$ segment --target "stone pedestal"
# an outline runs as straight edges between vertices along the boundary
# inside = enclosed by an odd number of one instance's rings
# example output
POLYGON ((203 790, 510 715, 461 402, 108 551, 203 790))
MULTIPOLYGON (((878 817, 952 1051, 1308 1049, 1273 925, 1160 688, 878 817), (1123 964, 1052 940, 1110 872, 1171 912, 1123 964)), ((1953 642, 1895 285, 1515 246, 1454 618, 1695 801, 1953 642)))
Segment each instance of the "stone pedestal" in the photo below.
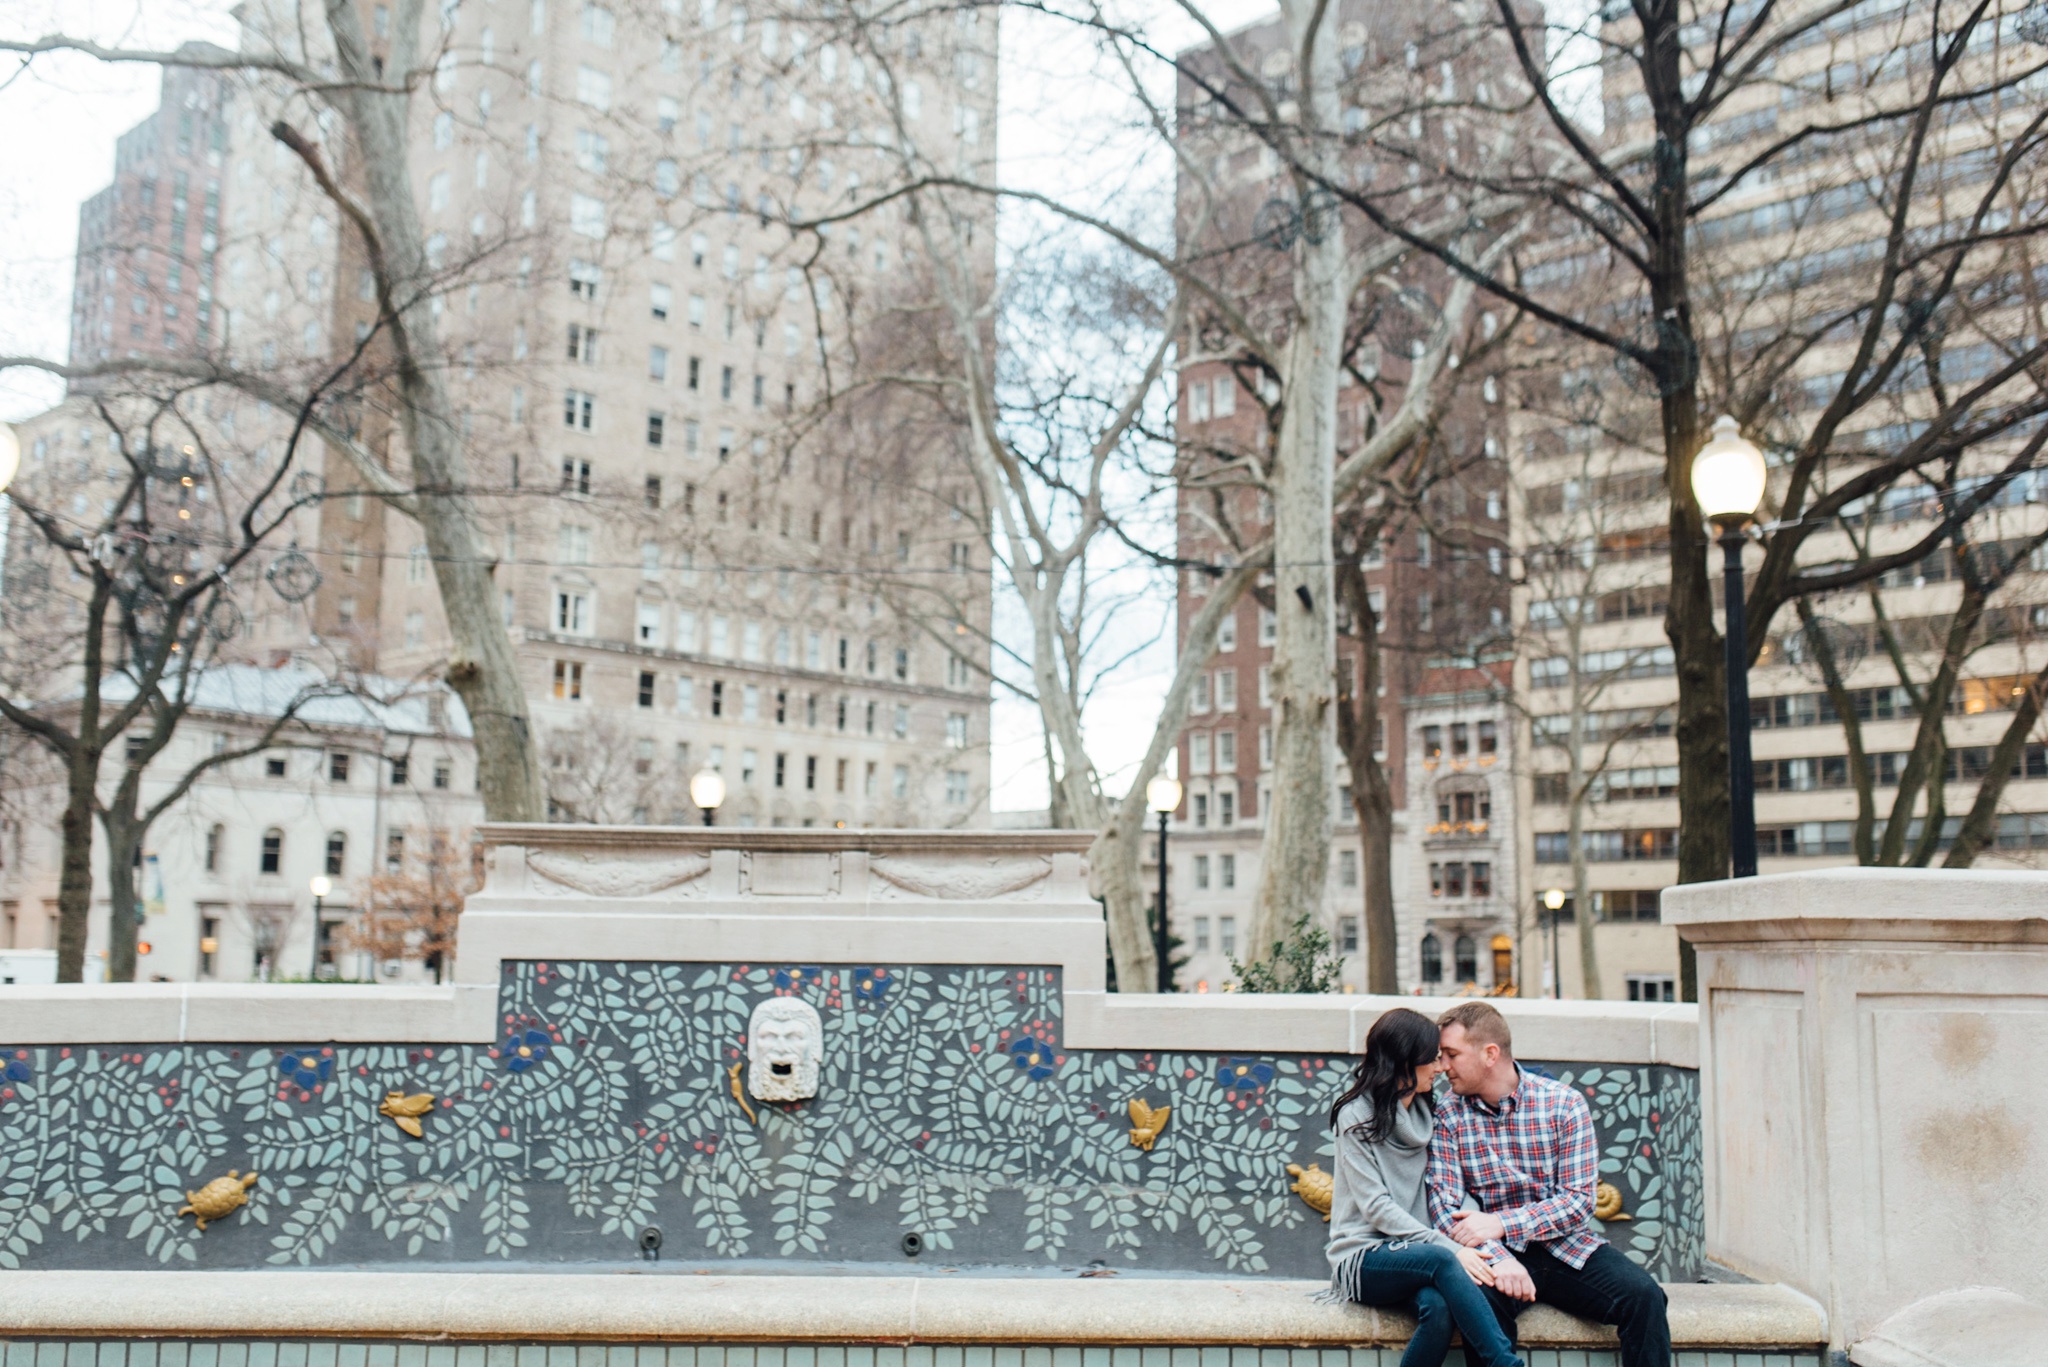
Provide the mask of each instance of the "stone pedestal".
POLYGON ((1931 1296, 1970 1286, 1994 1286, 2048 1305, 2048 1085, 2048 873, 1839 869, 1685 886, 1665 891, 1662 917, 1698 948, 1707 1254, 1748 1275, 1789 1284, 1822 1302, 1835 1346, 1851 1346, 1891 1314, 1931 1296))

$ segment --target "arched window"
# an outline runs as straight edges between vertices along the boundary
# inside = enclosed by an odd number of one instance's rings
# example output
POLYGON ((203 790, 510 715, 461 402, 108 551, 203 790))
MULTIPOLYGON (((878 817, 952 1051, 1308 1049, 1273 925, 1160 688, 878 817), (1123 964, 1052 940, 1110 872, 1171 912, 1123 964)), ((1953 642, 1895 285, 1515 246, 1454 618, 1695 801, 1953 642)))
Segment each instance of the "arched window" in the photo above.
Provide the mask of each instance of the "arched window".
POLYGON ((204 868, 206 872, 217 874, 224 840, 225 830, 222 824, 216 823, 210 827, 206 835, 204 850, 204 868))
POLYGON ((330 833, 327 838, 325 856, 325 874, 337 876, 343 874, 347 839, 344 832, 336 831, 330 833))
POLYGON ((1437 936, 1432 932, 1424 935, 1420 943, 1420 972, 1421 980, 1426 983, 1439 983, 1442 979, 1442 953, 1441 944, 1437 936))
POLYGON ((1461 933, 1454 943, 1454 964, 1456 980, 1461 983, 1474 983, 1477 979, 1477 958, 1476 943, 1472 936, 1461 933))
POLYGON ((1507 934, 1496 934, 1491 939, 1490 946, 1493 963, 1493 984, 1497 988, 1513 981, 1513 942, 1507 934))
POLYGON ((259 867, 259 873, 275 875, 281 872, 283 836, 281 829, 273 827, 266 830, 261 839, 261 849, 259 867))

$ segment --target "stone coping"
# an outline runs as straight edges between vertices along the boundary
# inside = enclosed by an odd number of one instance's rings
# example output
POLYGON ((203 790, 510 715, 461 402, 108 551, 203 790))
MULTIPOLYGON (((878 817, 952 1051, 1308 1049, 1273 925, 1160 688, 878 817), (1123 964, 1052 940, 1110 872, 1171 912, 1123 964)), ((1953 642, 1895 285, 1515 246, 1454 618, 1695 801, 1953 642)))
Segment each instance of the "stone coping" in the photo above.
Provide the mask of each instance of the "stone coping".
MULTIPOLYGON (((654 1269, 596 1273, 537 1268, 515 1272, 328 1271, 0 1272, 0 1336, 68 1338, 289 1337, 368 1339, 749 1342, 1364 1346, 1405 1343, 1413 1322, 1401 1313, 1312 1301, 1323 1283, 1209 1279, 1071 1279, 922 1276, 730 1276, 654 1269)), ((1813 1351, 1827 1344, 1826 1320, 1816 1302, 1780 1285, 1684 1284, 1667 1286, 1675 1347, 1813 1351)), ((1537 1347, 1605 1347, 1616 1343, 1613 1331, 1540 1306, 1521 1318, 1523 1343, 1537 1347)))
POLYGON ((1663 890, 1660 918, 1688 940, 1703 943, 1815 940, 1965 941, 1975 944, 2048 944, 2048 873, 2024 871, 1863 868, 1859 867, 1795 872, 1676 886, 1663 890))
POLYGON ((1002 855, 1042 855, 1086 852, 1095 839, 1092 831, 1057 829, 1013 831, 984 830, 741 828, 686 826, 614 826, 561 823, 484 823, 476 829, 487 846, 509 845, 560 850, 627 851, 682 850, 702 852, 716 849, 779 852, 861 851, 887 854, 917 852, 1002 855))
MULTIPOLYGON (((15 985, 0 988, 0 1045, 295 1044, 486 1044, 497 1040, 497 987, 474 984, 419 986, 200 983, 15 985)), ((1354 1052, 1373 1021, 1388 1008, 1405 1007, 1435 1016, 1457 999, 1347 995, 1123 994, 1070 990, 1065 993, 1064 1044, 1075 1049, 1132 1050, 1160 1049, 1243 1054, 1354 1052)), ((1534 1060, 1698 1068, 1698 1007, 1691 1005, 1498 999, 1521 1056, 1534 1060)))

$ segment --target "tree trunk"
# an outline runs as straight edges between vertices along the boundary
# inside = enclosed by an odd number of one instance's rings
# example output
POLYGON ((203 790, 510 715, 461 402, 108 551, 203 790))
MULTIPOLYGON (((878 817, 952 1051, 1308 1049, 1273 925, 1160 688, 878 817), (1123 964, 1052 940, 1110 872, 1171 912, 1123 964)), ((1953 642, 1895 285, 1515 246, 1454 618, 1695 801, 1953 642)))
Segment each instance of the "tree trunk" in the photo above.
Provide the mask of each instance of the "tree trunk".
POLYGON ((494 821, 538 821, 544 818, 543 787, 526 697, 494 583, 495 558, 482 534, 446 377, 445 357, 432 314, 433 282, 413 191, 409 156, 409 93, 381 93, 353 0, 327 0, 326 10, 341 66, 353 83, 340 92, 361 150, 367 205, 382 252, 402 426, 409 453, 421 525, 452 639, 446 680, 462 699, 473 730, 485 818, 494 821))
POLYGON ((1398 940, 1392 872, 1392 796, 1383 767, 1368 752, 1363 769, 1353 762, 1354 805, 1359 819, 1363 858, 1364 937, 1367 959, 1367 992, 1392 996, 1398 992, 1398 940))
POLYGON ((91 860, 93 847, 96 753, 81 745, 68 757, 65 806, 60 820, 61 844, 58 908, 58 982, 81 983, 86 951, 93 879, 91 860))
POLYGON ((1978 854, 1995 841, 1994 821, 2001 797, 2022 757, 2028 739, 2040 715, 2044 689, 2048 689, 2048 668, 2044 668, 2031 682, 1992 755, 1990 766, 1981 780, 1973 805, 1963 820, 1956 839, 1943 862, 1945 868, 1970 868, 1978 854))
POLYGON ((109 908, 106 979, 110 982, 133 982, 136 976, 139 909, 136 858, 142 833, 118 822, 105 829, 109 888, 109 908))
MULTIPOLYGON (((1318 232, 1305 223, 1293 275, 1293 318, 1283 360, 1283 411, 1272 468, 1274 590, 1277 630, 1271 669, 1274 774, 1248 935, 1248 962, 1264 959, 1296 919, 1321 911, 1328 875, 1333 774, 1335 656, 1333 542, 1336 406, 1349 294, 1344 223, 1332 208, 1319 214, 1318 232)), ((1282 14, 1296 63, 1305 136, 1337 126, 1337 61, 1328 8, 1311 0, 1283 0, 1282 14)), ((1305 219, 1318 217, 1310 185, 1301 180, 1305 219)))

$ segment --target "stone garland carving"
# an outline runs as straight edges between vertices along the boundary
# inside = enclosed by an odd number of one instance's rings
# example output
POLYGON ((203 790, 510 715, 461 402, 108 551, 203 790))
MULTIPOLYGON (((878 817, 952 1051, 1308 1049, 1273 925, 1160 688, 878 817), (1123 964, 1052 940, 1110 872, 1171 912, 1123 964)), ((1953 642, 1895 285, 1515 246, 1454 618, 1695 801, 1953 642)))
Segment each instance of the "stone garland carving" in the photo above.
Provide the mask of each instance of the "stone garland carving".
POLYGON ((894 856, 873 856, 868 863, 871 873, 885 883, 918 896, 951 900, 988 900, 1015 895, 1047 879, 1052 871, 1052 860, 1044 856, 1024 859, 989 856, 979 858, 919 859, 894 856))
MULTIPOLYGON (((890 1258, 905 1230, 920 1234, 930 1255, 965 1264, 1034 1261, 1318 1277, 1325 1224, 1291 1191, 1287 1165, 1331 1167, 1324 1117, 1348 1070, 1345 1058, 1065 1049, 1057 972, 1042 968, 546 962, 506 966, 497 1046, 176 1046, 0 1049, 0 1266, 134 1267, 181 1261, 202 1266, 495 1259, 553 1262, 632 1258, 638 1229, 663 1224, 679 1258, 890 1258), (735 1075, 754 1008, 778 995, 810 1004, 821 1023, 819 1084, 812 1100, 759 1106, 751 1123, 735 1075), (232 1166, 266 1174, 235 1218, 204 1236, 171 1214, 201 1178, 232 1166), (433 1121, 417 1139, 375 1118, 390 1092, 434 1095, 433 1121), (1173 1115, 1148 1151, 1131 1142, 1130 1097, 1173 1115)), ((1602 1147, 1602 1179, 1622 1192, 1633 1220, 1607 1227, 1618 1248, 1669 1280, 1698 1275, 1702 1235, 1697 1075, 1663 1066, 1547 1065, 1589 1099, 1602 1147)))
POLYGON ((593 897, 646 897, 702 878, 710 869, 710 857, 696 853, 660 859, 584 855, 542 850, 529 850, 526 857, 529 868, 546 881, 593 897))

